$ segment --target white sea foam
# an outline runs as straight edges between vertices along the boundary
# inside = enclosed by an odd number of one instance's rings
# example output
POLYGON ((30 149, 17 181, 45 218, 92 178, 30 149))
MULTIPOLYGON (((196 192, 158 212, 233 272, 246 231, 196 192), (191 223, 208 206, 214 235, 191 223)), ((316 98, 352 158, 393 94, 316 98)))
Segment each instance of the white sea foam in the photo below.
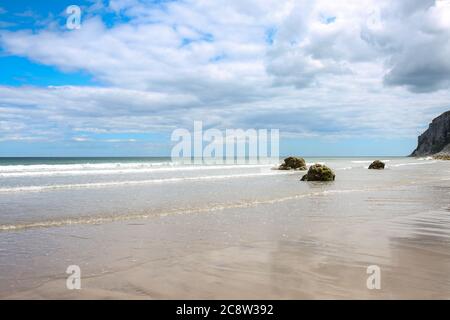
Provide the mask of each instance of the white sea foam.
POLYGON ((401 163, 397 164, 389 165, 389 167, 399 167, 406 166, 423 165, 427 165, 432 164, 438 162, 436 161, 429 161, 425 162, 415 162, 405 163, 401 163))
POLYGON ((0 166, 0 173, 15 172, 25 172, 60 171, 83 170, 88 170, 117 169, 122 169, 145 168, 152 168, 166 166, 174 166, 178 165, 177 163, 165 162, 154 163, 154 162, 121 163, 118 162, 116 163, 90 163, 68 164, 50 164, 28 165, 6 165, 0 166))
MULTIPOLYGON (((375 160, 353 160, 350 162, 357 164, 370 164, 375 160)), ((387 159, 385 160, 379 160, 386 163, 391 162, 391 160, 387 159)))
POLYGON ((355 167, 349 166, 348 167, 344 167, 335 169, 337 171, 343 170, 341 171, 351 170, 359 167, 355 167))
POLYGON ((244 174, 216 175, 202 176, 192 177, 170 178, 143 180, 119 181, 106 182, 90 183, 68 184, 42 185, 0 188, 0 193, 29 192, 38 192, 65 189, 97 188, 106 187, 133 185, 158 184, 165 183, 169 183, 189 181, 216 180, 252 177, 294 174, 296 172, 264 172, 244 174))
POLYGON ((417 160, 422 161, 433 160, 434 158, 430 156, 426 157, 417 158, 417 160))
POLYGON ((325 162, 307 162, 306 164, 307 166, 311 166, 316 164, 325 165, 325 162))
POLYGON ((45 176, 70 176, 93 175, 109 175, 158 172, 187 171, 210 170, 234 169, 269 168, 274 165, 222 165, 174 166, 167 166, 151 164, 152 165, 132 164, 118 164, 115 166, 106 165, 99 166, 83 165, 82 169, 80 169, 80 165, 75 165, 38 166, 26 169, 25 166, 17 166, 21 168, 2 170, 6 167, 0 167, 0 177, 22 177, 45 176))
POLYGON ((69 218, 58 220, 50 220, 13 224, 0 225, 0 231, 14 231, 33 228, 40 228, 57 227, 69 225, 90 224, 96 224, 130 220, 145 219, 157 216, 164 216, 176 214, 184 214, 210 212, 232 209, 246 208, 255 207, 259 205, 268 205, 293 200, 315 196, 319 196, 346 193, 351 193, 355 192, 368 191, 363 189, 350 189, 346 190, 329 190, 306 193, 266 200, 256 200, 233 203, 217 204, 205 207, 177 209, 158 212, 142 213, 121 215, 109 216, 92 216, 73 218, 69 218))

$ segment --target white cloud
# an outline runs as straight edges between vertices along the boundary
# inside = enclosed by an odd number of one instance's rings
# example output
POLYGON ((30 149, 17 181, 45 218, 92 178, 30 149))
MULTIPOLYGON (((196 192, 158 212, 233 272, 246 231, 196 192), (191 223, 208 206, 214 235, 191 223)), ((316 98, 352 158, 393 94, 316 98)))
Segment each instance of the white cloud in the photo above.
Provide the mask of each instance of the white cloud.
POLYGON ((83 142, 90 141, 90 139, 86 137, 76 137, 72 138, 73 141, 78 142, 83 142))
POLYGON ((62 132, 78 133, 168 131, 177 126, 190 126, 193 120, 203 120, 206 125, 224 127, 275 127, 293 135, 373 135, 394 136, 415 135, 428 119, 448 107, 449 93, 445 90, 450 84, 449 8, 443 1, 402 1, 349 0, 345 2, 315 1, 265 1, 247 0, 171 2, 157 5, 137 0, 112 0, 107 8, 96 5, 92 12, 104 10, 116 13, 128 21, 107 27, 98 15, 90 14, 84 18, 81 30, 70 31, 52 26, 44 30, 0 31, 0 46, 9 54, 23 56, 39 63, 54 66, 63 71, 86 71, 101 83, 103 87, 0 87, 0 133, 5 135, 17 133, 44 134, 53 139, 58 139, 62 132))
POLYGON ((450 53, 450 26, 449 22, 450 16, 450 2, 446 1, 412 1, 389 2, 380 7, 380 21, 379 28, 363 30, 363 36, 377 51, 381 56, 385 56, 386 73, 384 78, 385 84, 395 86, 405 86, 413 92, 430 92, 442 89, 447 89, 450 85, 450 63, 448 57, 450 53))

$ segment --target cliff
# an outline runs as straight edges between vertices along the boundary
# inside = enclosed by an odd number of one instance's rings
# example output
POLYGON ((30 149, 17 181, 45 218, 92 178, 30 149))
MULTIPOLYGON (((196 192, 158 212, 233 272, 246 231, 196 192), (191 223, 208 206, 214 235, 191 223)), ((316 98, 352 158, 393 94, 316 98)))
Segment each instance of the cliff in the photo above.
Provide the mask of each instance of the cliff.
POLYGON ((418 146, 411 156, 426 156, 435 154, 440 153, 450 154, 450 111, 447 111, 433 120, 429 127, 423 134, 419 136, 418 141, 418 146))

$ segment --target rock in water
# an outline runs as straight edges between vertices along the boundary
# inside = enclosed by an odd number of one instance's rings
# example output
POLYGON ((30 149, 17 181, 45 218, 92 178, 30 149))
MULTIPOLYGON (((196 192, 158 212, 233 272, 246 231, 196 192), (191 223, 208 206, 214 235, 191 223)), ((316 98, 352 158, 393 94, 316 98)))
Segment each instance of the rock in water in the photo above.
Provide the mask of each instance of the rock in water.
POLYGON ((418 141, 418 146, 411 156, 426 156, 433 155, 439 153, 442 155, 450 155, 450 111, 447 111, 438 117, 434 119, 427 130, 423 134, 419 136, 418 141))
POLYGON ((333 171, 331 169, 324 165, 319 164, 315 164, 309 168, 308 173, 302 177, 301 181, 334 181, 335 179, 335 175, 333 171))
POLYGON ((284 158, 284 162, 281 166, 280 164, 279 170, 292 170, 290 169, 299 170, 307 170, 306 163, 304 159, 303 158, 293 157, 289 157, 285 159, 284 158))
POLYGON ((385 163, 384 163, 379 160, 375 160, 372 164, 371 163, 368 169, 370 169, 381 170, 385 168, 385 163))
POLYGON ((450 154, 437 154, 433 156, 434 159, 439 160, 450 160, 450 154))

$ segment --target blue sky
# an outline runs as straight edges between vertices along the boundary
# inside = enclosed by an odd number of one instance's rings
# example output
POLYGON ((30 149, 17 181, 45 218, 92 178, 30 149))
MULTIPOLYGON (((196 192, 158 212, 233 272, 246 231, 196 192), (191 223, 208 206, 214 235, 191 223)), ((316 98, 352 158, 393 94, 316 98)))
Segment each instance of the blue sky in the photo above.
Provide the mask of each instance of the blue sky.
POLYGON ((450 6, 448 1, 398 1, 352 0, 337 4, 322 0, 313 1, 237 0, 207 2, 191 1, 149 1, 139 0, 83 1, 47 0, 39 1, 0 1, 0 156, 168 156, 172 147, 171 132, 177 128, 191 129, 194 120, 203 122, 207 128, 279 129, 281 133, 281 154, 333 156, 407 155, 415 148, 417 137, 434 117, 449 109, 450 61, 450 6), (68 5, 79 5, 82 11, 80 30, 69 30, 66 26, 68 5))

